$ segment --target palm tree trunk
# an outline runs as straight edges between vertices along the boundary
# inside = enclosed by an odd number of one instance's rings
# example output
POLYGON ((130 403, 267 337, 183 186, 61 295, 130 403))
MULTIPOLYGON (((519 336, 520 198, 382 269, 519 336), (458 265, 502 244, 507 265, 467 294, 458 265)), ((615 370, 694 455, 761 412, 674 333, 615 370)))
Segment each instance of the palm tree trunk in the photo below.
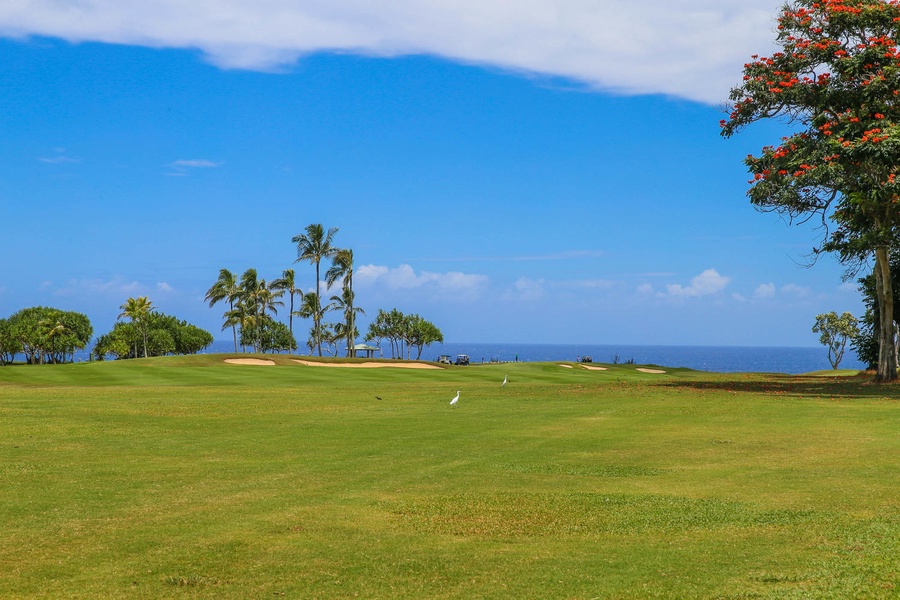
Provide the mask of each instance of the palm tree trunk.
MULTIPOLYGON (((295 291, 292 289, 289 290, 290 294, 290 300, 289 323, 289 330, 291 338, 291 341, 293 341, 293 333, 292 320, 294 309, 294 295, 295 291)), ((289 355, 292 355, 292 349, 289 344, 289 355)))
POLYGON ((321 329, 320 325, 321 321, 321 306, 320 283, 320 261, 316 260, 316 287, 317 301, 319 305, 319 310, 316 311, 316 316, 314 320, 316 334, 316 339, 318 354, 319 358, 322 356, 321 339, 321 329))
POLYGON ((354 328, 355 314, 353 308, 352 274, 348 276, 349 304, 348 333, 348 356, 355 359, 355 349, 354 328))
MULTIPOLYGON (((236 325, 232 324, 233 335, 234 341, 234 352, 237 353, 238 351, 238 347, 236 329, 236 325)), ((229 300, 231 312, 233 312, 234 308, 233 304, 233 300, 229 300)))

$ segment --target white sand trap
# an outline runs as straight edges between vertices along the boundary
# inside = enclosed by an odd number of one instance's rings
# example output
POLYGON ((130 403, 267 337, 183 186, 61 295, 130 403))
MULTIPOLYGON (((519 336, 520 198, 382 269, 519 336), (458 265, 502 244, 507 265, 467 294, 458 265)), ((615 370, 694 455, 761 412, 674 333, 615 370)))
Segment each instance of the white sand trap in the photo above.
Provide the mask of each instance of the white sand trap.
POLYGON ((297 359, 293 359, 294 362, 307 366, 326 367, 355 368, 396 368, 419 369, 441 369, 441 367, 420 363, 399 363, 377 362, 347 363, 337 363, 308 361, 297 359))
POLYGON ((582 365, 582 368, 589 370, 596 371, 605 371, 609 369, 605 367, 594 366, 582 365))
POLYGON ((570 365, 563 364, 559 364, 558 366, 564 368, 572 369, 573 367, 570 365))
POLYGON ((276 364, 275 362, 271 360, 250 358, 239 358, 237 359, 225 359, 224 363, 225 362, 230 364, 245 365, 272 366, 276 364))
POLYGON ((641 368, 637 368, 636 371, 652 374, 663 374, 667 372, 664 370, 653 369, 641 368))

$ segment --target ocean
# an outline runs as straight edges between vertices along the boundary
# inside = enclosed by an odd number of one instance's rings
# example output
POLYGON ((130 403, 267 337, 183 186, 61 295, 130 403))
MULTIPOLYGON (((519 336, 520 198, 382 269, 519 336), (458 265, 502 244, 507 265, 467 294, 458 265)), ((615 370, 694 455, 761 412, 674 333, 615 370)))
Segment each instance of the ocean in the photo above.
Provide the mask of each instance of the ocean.
MULTIPOLYGON (((428 346, 422 352, 422 360, 436 360, 439 355, 448 353, 454 360, 459 353, 468 355, 472 363, 577 361, 588 355, 597 363, 622 363, 633 361, 637 364, 649 364, 672 368, 681 367, 714 372, 766 372, 796 374, 830 369, 826 347, 750 347, 728 346, 667 346, 611 344, 596 345, 480 343, 447 343, 428 346)), ((217 340, 203 353, 229 353, 234 351, 233 340, 217 340)), ((841 369, 862 369, 866 366, 859 362, 849 347, 840 365, 841 369)), ((75 362, 89 361, 89 350, 75 353, 75 362)), ((391 358, 389 345, 382 344, 382 354, 375 357, 391 358)), ((297 354, 308 355, 306 348, 297 354)))
MULTIPOLYGON (((501 362, 532 362, 575 361, 585 356, 591 356, 594 362, 607 363, 633 361, 638 364, 651 364, 673 368, 680 367, 716 372, 771 372, 793 374, 830 369, 825 347, 661 346, 627 345, 510 344, 500 343, 446 343, 427 346, 422 353, 422 360, 435 360, 440 354, 447 354, 454 358, 459 354, 468 354, 472 363, 501 362)), ((849 347, 840 365, 842 369, 864 369, 849 347)), ((233 352, 233 341, 218 340, 205 352, 233 352)), ((382 344, 382 357, 391 357, 389 344, 382 344)))

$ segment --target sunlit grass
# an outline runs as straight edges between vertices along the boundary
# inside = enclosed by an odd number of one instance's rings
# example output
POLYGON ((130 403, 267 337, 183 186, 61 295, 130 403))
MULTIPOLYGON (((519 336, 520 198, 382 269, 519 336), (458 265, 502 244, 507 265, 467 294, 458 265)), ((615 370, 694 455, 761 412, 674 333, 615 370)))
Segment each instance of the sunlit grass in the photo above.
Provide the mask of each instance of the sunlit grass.
POLYGON ((678 370, 655 376, 621 364, 604 371, 562 368, 556 363, 456 367, 438 371, 305 367, 279 356, 275 367, 224 365, 222 356, 0 369, 0 598, 192 597, 401 598, 799 598, 896 597, 900 570, 899 417, 896 389, 856 377, 721 375, 678 370), (463 393, 456 408, 448 405, 458 389, 463 393))

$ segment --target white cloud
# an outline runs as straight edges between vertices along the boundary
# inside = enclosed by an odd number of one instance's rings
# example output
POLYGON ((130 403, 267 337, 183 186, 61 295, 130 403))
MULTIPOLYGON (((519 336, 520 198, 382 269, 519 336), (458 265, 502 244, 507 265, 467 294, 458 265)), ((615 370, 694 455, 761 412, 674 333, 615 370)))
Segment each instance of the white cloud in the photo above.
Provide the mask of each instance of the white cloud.
POLYGON ((764 284, 760 284, 753 293, 753 297, 756 299, 766 299, 774 297, 776 289, 775 285, 772 282, 764 284))
POLYGON ((715 294, 725 289, 731 279, 721 275, 714 269, 708 269, 692 279, 689 286, 683 286, 680 284, 670 284, 666 285, 666 295, 673 297, 697 297, 715 294))
POLYGON ((75 42, 92 41, 160 47, 200 48, 210 62, 224 68, 281 70, 304 55, 327 50, 382 56, 431 54, 463 62, 495 66, 516 71, 571 78, 596 88, 633 94, 662 93, 713 103, 725 100, 729 87, 738 83, 741 67, 753 53, 766 53, 774 39, 774 19, 782 0, 685 0, 677 3, 669 0, 566 0, 527 0, 520 2, 485 2, 474 0, 387 0, 375 3, 364 0, 265 0, 156 0, 93 0, 89 2, 61 2, 57 0, 19 1, 0 3, 0 34, 8 36, 53 36, 75 42))
POLYGON ((160 291, 161 292, 171 292, 175 290, 166 282, 157 282, 156 286, 156 290, 160 291))
POLYGON ((359 267, 354 277, 354 284, 358 287, 377 287, 392 291, 425 290, 441 296, 453 299, 470 299, 483 289, 488 284, 488 276, 455 272, 438 273, 426 271, 417 272, 409 265, 404 264, 395 268, 373 265, 367 265, 359 267))
POLYGON ((537 280, 525 277, 521 277, 514 283, 515 297, 522 300, 537 300, 544 296, 544 279, 537 280))

